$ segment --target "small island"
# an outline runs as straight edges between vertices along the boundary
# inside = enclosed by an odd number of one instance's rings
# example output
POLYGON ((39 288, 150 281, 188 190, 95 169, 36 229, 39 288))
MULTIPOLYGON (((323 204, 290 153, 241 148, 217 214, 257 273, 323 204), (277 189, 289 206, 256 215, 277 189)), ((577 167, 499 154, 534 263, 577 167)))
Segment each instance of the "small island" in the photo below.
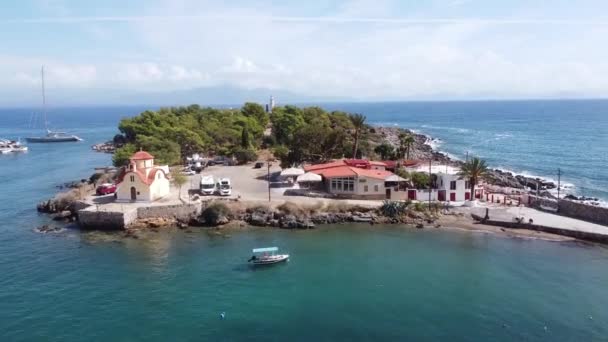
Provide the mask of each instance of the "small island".
POLYGON ((250 225, 289 228, 312 228, 319 224, 351 222, 407 224, 418 228, 446 226, 501 231, 493 226, 520 229, 516 234, 528 234, 532 230, 603 241, 603 236, 563 233, 560 225, 543 226, 544 222, 554 222, 544 213, 561 210, 562 214, 601 223, 606 219, 601 208, 581 209, 576 201, 556 200, 548 190, 556 188, 554 183, 489 168, 483 160, 473 156, 463 163, 431 148, 429 137, 396 127, 379 127, 368 124, 364 115, 338 111, 328 112, 319 107, 273 106, 246 103, 239 109, 220 109, 195 105, 146 111, 135 117, 121 120, 118 133, 111 142, 95 146, 96 151, 113 152, 113 167, 98 171, 87 181, 75 185, 75 189, 39 205, 39 211, 54 213, 56 220, 75 221, 85 229, 125 229, 131 237, 139 228, 169 226, 205 226, 222 227, 250 225), (508 210, 524 206, 539 208, 546 212, 528 211, 528 218, 508 210), (116 192, 91 194, 102 184, 114 186, 116 192), (208 193, 202 190, 206 182, 214 190, 208 193), (577 217, 576 213, 587 212, 586 217, 577 217), (484 208, 475 208, 479 202, 484 208))

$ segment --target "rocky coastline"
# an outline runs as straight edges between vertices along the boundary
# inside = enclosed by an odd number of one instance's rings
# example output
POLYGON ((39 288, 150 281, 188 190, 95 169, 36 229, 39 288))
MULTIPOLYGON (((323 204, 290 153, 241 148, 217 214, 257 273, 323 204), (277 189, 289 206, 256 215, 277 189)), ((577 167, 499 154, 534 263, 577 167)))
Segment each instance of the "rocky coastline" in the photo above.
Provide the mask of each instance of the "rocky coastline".
MULTIPOLYGON (((414 160, 432 160, 436 163, 454 166, 461 166, 463 161, 453 159, 446 154, 433 149, 432 144, 434 138, 426 135, 414 132, 410 130, 396 127, 376 127, 375 130, 384 136, 385 141, 397 148, 399 145, 399 134, 404 133, 411 134, 414 138, 415 142, 410 153, 410 158, 414 160)), ((497 169, 490 169, 487 179, 488 183, 497 187, 508 188, 525 192, 530 191, 536 193, 537 189, 540 196, 553 198, 554 197, 549 190, 556 189, 557 185, 554 183, 541 178, 529 177, 514 174, 508 171, 497 169)))

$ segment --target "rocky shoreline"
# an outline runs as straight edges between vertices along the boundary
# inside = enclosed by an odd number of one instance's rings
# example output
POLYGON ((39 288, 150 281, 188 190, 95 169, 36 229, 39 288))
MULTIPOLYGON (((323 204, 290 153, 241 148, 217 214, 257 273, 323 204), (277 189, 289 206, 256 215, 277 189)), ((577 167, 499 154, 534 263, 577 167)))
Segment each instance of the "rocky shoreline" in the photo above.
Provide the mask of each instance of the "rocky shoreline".
MULTIPOLYGON (((431 144, 433 138, 429 136, 411 131, 411 130, 394 127, 376 127, 375 130, 384 136, 385 141, 397 148, 399 145, 399 134, 404 133, 409 133, 414 137, 415 141, 414 145, 410 154, 412 160, 427 160, 431 159, 437 163, 455 166, 460 166, 464 163, 459 160, 452 159, 447 154, 434 150, 431 144)), ((508 171, 497 169, 491 169, 487 178, 488 183, 498 187, 509 188, 522 191, 532 191, 536 192, 538 187, 539 196, 547 197, 555 197, 548 191, 558 187, 555 183, 540 178, 528 177, 520 175, 516 175, 508 171)))

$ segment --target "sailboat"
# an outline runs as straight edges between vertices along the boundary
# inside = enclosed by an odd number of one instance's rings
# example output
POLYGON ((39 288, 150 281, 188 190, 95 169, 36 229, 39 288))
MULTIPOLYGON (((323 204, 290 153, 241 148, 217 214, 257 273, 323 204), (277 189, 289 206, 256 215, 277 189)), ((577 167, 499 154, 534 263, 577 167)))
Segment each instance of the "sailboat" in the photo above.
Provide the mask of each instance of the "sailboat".
POLYGON ((82 139, 77 136, 68 134, 64 132, 52 131, 48 128, 47 114, 46 107, 45 87, 44 76, 44 66, 41 70, 42 86, 42 102, 43 106, 44 120, 46 135, 39 137, 27 137, 26 140, 31 143, 41 143, 64 142, 70 142, 81 141, 82 139))

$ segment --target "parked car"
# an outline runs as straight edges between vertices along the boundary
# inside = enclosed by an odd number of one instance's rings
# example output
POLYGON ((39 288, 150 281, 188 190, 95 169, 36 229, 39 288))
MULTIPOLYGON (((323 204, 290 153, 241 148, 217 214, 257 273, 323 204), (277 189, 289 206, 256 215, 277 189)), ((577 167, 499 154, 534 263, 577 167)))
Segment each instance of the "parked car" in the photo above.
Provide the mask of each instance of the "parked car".
POLYGON ((264 166, 264 162, 259 161, 255 163, 254 168, 257 169, 262 168, 264 166))
POLYGON ((197 172, 193 170, 189 167, 187 167, 183 169, 181 173, 185 175, 195 175, 196 173, 197 172))
POLYGON ((108 183, 104 183, 96 188, 96 194, 101 196, 104 195, 113 194, 115 193, 117 188, 115 184, 108 183))

